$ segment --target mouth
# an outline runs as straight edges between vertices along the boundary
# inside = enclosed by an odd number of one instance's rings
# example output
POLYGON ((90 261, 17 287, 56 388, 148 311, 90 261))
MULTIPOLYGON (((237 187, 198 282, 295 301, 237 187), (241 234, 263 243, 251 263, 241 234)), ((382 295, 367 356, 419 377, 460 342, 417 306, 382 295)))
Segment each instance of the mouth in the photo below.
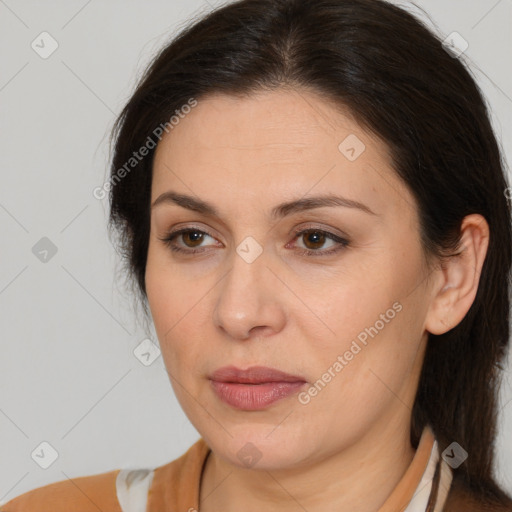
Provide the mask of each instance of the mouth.
POLYGON ((219 399, 225 403, 237 409, 246 410, 261 410, 280 400, 289 397, 302 389, 307 382, 303 377, 286 373, 273 368, 258 366, 254 366, 244 370, 231 366, 217 369, 209 378, 213 389, 219 399))

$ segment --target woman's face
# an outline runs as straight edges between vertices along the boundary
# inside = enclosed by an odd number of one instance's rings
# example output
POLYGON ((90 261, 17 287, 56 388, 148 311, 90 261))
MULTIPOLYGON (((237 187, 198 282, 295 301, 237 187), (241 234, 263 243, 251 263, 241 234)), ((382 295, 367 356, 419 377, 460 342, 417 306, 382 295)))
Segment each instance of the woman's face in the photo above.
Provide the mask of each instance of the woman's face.
POLYGON ((266 469, 289 468, 320 460, 358 444, 400 430, 406 438, 427 336, 425 326, 432 294, 419 237, 418 217, 413 197, 393 172, 386 146, 315 93, 282 89, 245 98, 217 95, 201 100, 159 143, 155 156, 151 200, 151 227, 146 274, 147 295, 165 364, 178 400, 192 423, 218 456, 238 466, 254 464, 266 469), (256 371, 252 381, 213 373, 227 365, 243 370, 261 365, 295 376, 289 379, 256 371), (188 232, 171 235, 185 228, 188 232))

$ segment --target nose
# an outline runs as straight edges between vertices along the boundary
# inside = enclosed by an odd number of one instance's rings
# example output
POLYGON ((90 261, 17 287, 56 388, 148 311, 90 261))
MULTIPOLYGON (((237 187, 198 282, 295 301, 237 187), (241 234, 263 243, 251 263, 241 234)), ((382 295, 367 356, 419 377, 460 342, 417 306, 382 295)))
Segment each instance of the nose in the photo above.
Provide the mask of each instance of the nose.
POLYGON ((245 340, 258 336, 268 336, 278 333, 283 329, 287 318, 284 297, 283 284, 276 278, 275 273, 268 268, 269 260, 264 251, 257 259, 248 264, 238 253, 234 252, 232 258, 233 263, 231 269, 216 288, 218 295, 216 299, 213 315, 214 324, 232 338, 238 340, 245 340))

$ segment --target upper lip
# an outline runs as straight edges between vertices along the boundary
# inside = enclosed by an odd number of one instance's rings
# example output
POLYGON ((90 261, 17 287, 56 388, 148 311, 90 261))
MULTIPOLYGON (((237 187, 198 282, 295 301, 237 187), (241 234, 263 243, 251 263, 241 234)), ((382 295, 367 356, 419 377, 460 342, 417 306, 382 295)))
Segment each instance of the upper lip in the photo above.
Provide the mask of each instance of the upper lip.
POLYGON ((211 375, 209 379, 220 382, 228 382, 254 384, 272 382, 306 382, 303 377, 286 373, 277 369, 263 366, 253 366, 243 370, 233 366, 226 366, 216 370, 211 375))

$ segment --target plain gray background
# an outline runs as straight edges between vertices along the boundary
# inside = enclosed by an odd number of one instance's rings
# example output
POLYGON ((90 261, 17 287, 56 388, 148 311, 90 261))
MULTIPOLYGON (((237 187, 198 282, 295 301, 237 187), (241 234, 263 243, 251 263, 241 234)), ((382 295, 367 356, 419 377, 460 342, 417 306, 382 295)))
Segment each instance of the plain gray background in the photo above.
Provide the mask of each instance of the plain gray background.
MULTIPOLYGON (((104 182, 108 163, 108 134, 114 119, 129 96, 141 71, 154 53, 193 16, 206 13, 221 2, 201 0, 102 1, 98 0, 37 1, 0 0, 1 75, 0 80, 1 171, 0 206, 1 249, 0 254, 0 313, 2 333, 0 365, 0 502, 50 482, 122 468, 158 466, 179 457, 199 436, 177 404, 160 356, 147 367, 132 353, 146 336, 133 311, 131 299, 124 291, 114 251, 106 235, 107 200, 96 200, 91 191, 104 182), (46 30, 59 46, 48 58, 43 59, 31 46, 46 30), (47 469, 40 467, 51 463, 52 451, 43 441, 52 446, 57 457, 47 469)), ((510 162, 512 134, 512 0, 420 0, 416 3, 428 12, 443 38, 456 31, 470 44, 460 58, 469 62, 491 105, 495 128, 510 162)), ((498 479, 512 494, 512 378, 509 364, 503 387, 498 448, 498 479)), ((405 1, 396 2, 421 15, 421 11, 405 1)))

